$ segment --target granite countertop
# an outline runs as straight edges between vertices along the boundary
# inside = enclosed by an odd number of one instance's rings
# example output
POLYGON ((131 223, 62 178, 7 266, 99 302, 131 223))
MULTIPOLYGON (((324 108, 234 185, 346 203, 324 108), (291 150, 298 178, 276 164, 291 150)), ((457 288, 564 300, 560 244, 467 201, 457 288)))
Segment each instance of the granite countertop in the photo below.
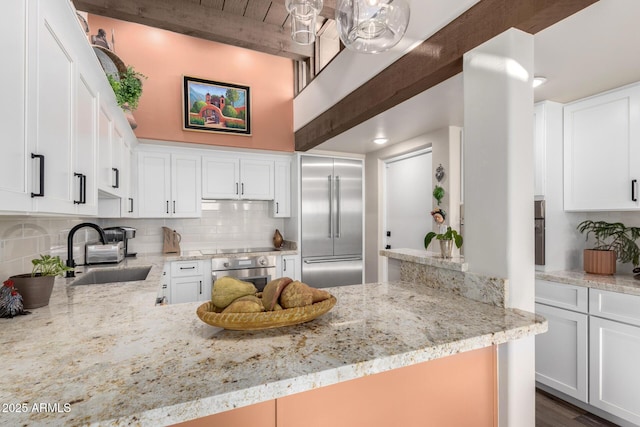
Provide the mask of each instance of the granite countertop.
POLYGON ((332 311, 307 324, 254 332, 230 331, 206 325, 194 314, 200 303, 154 306, 165 256, 142 256, 118 266, 152 265, 149 277, 143 281, 111 284, 76 286, 69 285, 70 279, 57 279, 49 305, 13 319, 0 319, 2 330, 0 353, 5 361, 0 399, 1 404, 24 404, 26 412, 7 411, 0 415, 2 425, 168 425, 364 376, 517 339, 546 331, 547 322, 534 314, 496 307, 416 284, 397 282, 347 286, 327 289, 339 300, 332 311), (34 405, 50 404, 48 411, 33 411, 34 405))
POLYGON ((165 254, 163 258, 167 261, 196 260, 218 258, 236 258, 250 256, 272 256, 295 255, 299 254, 299 251, 295 249, 275 249, 267 250, 254 251, 250 253, 231 253, 212 250, 211 251, 205 250, 187 250, 183 251, 179 254, 165 254))
POLYGON ((536 271, 536 279, 546 280, 554 282, 563 283, 602 290, 627 294, 634 295, 640 295, 640 280, 634 279, 634 275, 598 275, 585 273, 584 271, 556 271, 550 272, 536 271))
POLYGON ((447 259, 443 258, 439 252, 431 252, 421 249, 414 249, 402 248, 400 249, 384 249, 379 251, 380 256, 385 256, 391 259, 396 259, 401 261, 405 261, 451 270, 464 272, 468 271, 468 264, 464 261, 464 257, 460 256, 456 256, 447 259))

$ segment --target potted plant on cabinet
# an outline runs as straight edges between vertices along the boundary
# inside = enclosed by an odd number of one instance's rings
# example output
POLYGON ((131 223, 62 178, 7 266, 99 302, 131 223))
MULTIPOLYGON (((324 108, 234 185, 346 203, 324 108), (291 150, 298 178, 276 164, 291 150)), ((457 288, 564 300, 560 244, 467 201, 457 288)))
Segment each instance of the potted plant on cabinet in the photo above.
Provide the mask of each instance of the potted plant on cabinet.
POLYGON ((24 308, 38 308, 48 305, 52 291, 54 282, 56 276, 62 276, 67 271, 71 269, 64 264, 59 256, 41 255, 41 257, 32 260, 33 268, 32 273, 23 274, 10 277, 13 282, 16 289, 22 295, 24 308))
POLYGON ((610 223, 603 221, 599 221, 585 220, 578 225, 577 229, 582 233, 586 233, 586 240, 591 234, 596 239, 596 243, 593 248, 584 250, 584 268, 585 272, 594 274, 611 275, 616 273, 616 260, 622 263, 632 262, 635 268, 640 264, 640 250, 635 242, 640 236, 640 228, 636 227, 627 227, 621 223, 610 223))
POLYGON ((137 125, 131 112, 137 109, 142 92, 142 81, 146 76, 134 70, 133 66, 128 66, 124 72, 120 72, 118 78, 114 77, 111 73, 106 75, 115 95, 117 103, 123 110, 132 128, 135 129, 137 125))

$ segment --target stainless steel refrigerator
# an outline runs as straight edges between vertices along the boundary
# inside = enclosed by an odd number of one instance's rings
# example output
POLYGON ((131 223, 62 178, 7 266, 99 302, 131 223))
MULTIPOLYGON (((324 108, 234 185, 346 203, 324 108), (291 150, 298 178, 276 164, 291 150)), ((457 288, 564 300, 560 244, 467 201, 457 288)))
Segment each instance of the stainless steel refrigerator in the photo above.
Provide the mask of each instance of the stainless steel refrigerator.
POLYGON ((302 281, 317 288, 362 283, 363 271, 362 241, 363 217, 363 162, 358 160, 311 156, 301 156, 301 233, 302 281))

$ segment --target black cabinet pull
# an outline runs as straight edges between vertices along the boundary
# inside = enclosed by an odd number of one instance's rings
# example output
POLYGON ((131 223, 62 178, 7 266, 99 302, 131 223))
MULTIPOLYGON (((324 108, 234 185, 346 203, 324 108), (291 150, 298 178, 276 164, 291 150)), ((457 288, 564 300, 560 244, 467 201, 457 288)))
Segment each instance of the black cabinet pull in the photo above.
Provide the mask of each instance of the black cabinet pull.
POLYGON ((134 203, 133 198, 131 198, 129 197, 128 199, 130 203, 130 210, 129 208, 128 213, 133 213, 134 209, 134 203))
POLYGON ((279 212, 279 202, 276 202, 276 214, 280 213, 279 212))
POLYGON ((244 183, 242 183, 241 186, 241 195, 244 195, 244 183))
POLYGON ((288 261, 284 258, 282 259, 283 261, 283 271, 287 271, 287 265, 286 261, 288 261))
POLYGON ((44 187, 45 169, 45 155, 38 155, 31 152, 31 158, 34 159, 36 158, 40 160, 39 167, 39 193, 31 193, 31 198, 38 197, 44 197, 45 193, 44 187))
POLYGON ((82 204, 86 204, 87 187, 86 182, 87 176, 83 174, 82 173, 81 179, 82 199, 82 204))
POLYGON ((167 199, 166 204, 166 213, 169 214, 169 202, 167 199))
POLYGON ((117 168, 112 168, 112 171, 115 172, 115 185, 112 185, 112 188, 119 188, 119 169, 117 168))
POLYGON ((173 204, 173 212, 175 215, 176 211, 176 203, 174 199, 173 204))
POLYGON ((194 266, 190 266, 192 267, 180 267, 180 270, 188 270, 197 268, 194 266))
POLYGON ((634 178, 631 182, 631 197, 632 201, 637 202, 636 189, 637 180, 635 179, 634 178))
POLYGON ((238 184, 236 181, 235 185, 236 189, 235 193, 236 193, 237 196, 238 194, 238 184))
POLYGON ((202 281, 200 281, 199 284, 199 294, 202 295, 202 281))
POLYGON ((83 175, 79 173, 74 173, 74 177, 78 177, 79 179, 79 200, 74 200, 73 203, 76 204, 82 204, 83 200, 83 178, 82 180, 83 175))

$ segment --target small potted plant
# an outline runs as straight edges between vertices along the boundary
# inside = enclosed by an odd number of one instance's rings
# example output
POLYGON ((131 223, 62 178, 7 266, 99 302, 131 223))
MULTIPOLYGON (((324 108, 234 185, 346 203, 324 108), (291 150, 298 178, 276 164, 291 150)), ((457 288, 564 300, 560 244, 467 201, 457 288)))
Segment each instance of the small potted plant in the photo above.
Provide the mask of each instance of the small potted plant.
POLYGON ((139 100, 142 94, 142 79, 146 79, 146 76, 134 70, 133 66, 128 66, 124 72, 120 72, 118 78, 110 74, 106 75, 115 95, 117 103, 123 110, 133 130, 137 126, 131 112, 138 108, 139 100))
POLYGON ((449 226, 444 233, 439 233, 431 232, 427 233, 424 239, 424 245, 426 250, 434 237, 440 241, 440 246, 441 254, 443 258, 451 258, 452 250, 454 242, 458 249, 462 246, 463 242, 463 238, 456 230, 449 226))
POLYGON ((586 233, 586 241, 591 234, 596 240, 596 242, 592 249, 584 249, 584 268, 585 272, 594 274, 611 275, 615 274, 616 270, 616 260, 622 263, 627 263, 631 262, 635 268, 640 264, 640 250, 635 242, 640 236, 640 228, 636 227, 627 227, 621 223, 610 223, 603 221, 599 221, 585 220, 578 225, 577 229, 582 233, 586 233))
POLYGON ((24 308, 38 308, 48 305, 53 288, 54 281, 56 276, 62 276, 67 271, 71 269, 62 262, 59 256, 41 255, 41 257, 32 260, 33 268, 31 273, 18 275, 9 278, 13 281, 16 289, 22 295, 24 308))

